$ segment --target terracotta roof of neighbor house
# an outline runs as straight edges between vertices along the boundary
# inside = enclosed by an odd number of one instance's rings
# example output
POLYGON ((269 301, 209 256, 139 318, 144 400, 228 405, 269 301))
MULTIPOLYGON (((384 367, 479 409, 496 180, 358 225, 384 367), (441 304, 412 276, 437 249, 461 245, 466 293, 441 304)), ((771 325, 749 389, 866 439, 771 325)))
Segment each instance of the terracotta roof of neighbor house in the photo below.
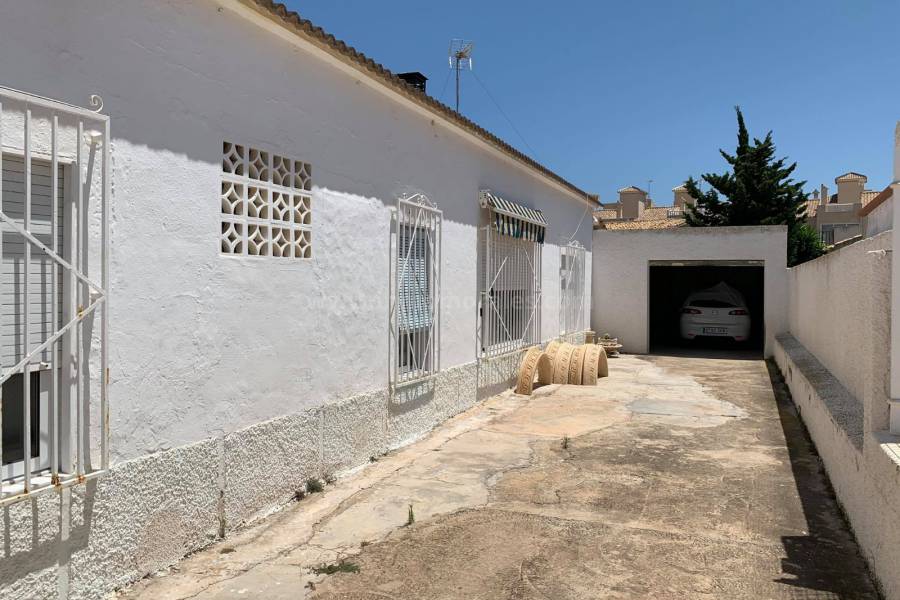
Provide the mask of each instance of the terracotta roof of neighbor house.
POLYGON ((817 211, 817 208, 820 202, 819 198, 808 197, 806 201, 805 211, 804 215, 807 217, 814 217, 817 211))
POLYGON ((865 216, 871 213, 876 208, 887 200, 892 197, 892 189, 890 185, 888 185, 880 192, 879 192, 867 202, 864 205, 858 212, 859 216, 865 216))
POLYGON ((853 172, 849 172, 839 176, 835 179, 835 183, 839 183, 849 181, 860 181, 867 182, 867 177, 859 173, 853 172))
POLYGON ((683 184, 671 189, 674 192, 683 191, 687 191, 687 187, 683 184))
POLYGON ((881 193, 877 190, 864 190, 861 195, 861 203, 864 207, 881 193))
POLYGON ((683 216, 671 217, 668 216, 668 211, 673 209, 673 207, 656 207, 645 209, 639 219, 619 219, 615 218, 615 211, 596 211, 594 214, 612 212, 612 217, 601 216, 599 219, 599 227, 612 230, 647 230, 664 229, 685 226, 686 224, 683 216))
POLYGON ((618 190, 619 193, 628 192, 637 192, 646 193, 642 189, 635 186, 629 186, 618 190))
POLYGON ((376 80, 438 116, 449 120, 506 154, 549 178, 575 194, 583 197, 589 203, 594 204, 588 193, 510 145, 498 137, 399 77, 383 66, 288 8, 283 4, 268 0, 241 0, 246 4, 255 8, 267 16, 323 50, 366 75, 376 80))

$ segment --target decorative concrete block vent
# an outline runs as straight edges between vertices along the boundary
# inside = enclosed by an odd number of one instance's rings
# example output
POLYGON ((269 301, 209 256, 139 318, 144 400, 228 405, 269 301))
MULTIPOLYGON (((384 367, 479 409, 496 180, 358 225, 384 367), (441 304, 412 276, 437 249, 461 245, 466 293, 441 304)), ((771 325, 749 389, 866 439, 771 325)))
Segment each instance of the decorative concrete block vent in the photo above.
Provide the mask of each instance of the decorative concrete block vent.
POLYGON ((308 259, 312 257, 311 236, 311 164, 302 161, 288 158, 254 148, 224 141, 222 164, 220 250, 222 254, 258 257, 308 259))
POLYGON ((608 366, 606 353, 602 346, 593 344, 572 345, 566 342, 551 341, 544 352, 539 346, 533 346, 526 351, 520 366, 516 389, 516 394, 529 395, 533 392, 535 382, 544 385, 552 383, 578 385, 596 385, 599 378, 608 377, 608 366))

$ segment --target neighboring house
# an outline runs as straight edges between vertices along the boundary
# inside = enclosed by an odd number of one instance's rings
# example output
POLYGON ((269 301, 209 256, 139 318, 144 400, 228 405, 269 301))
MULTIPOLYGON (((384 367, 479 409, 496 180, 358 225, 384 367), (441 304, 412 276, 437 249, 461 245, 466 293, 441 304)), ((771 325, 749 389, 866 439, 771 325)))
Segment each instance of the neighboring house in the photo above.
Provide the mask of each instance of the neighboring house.
POLYGON ((806 220, 809 225, 818 232, 825 245, 833 245, 863 234, 863 216, 859 212, 880 193, 878 191, 866 189, 867 177, 861 173, 849 172, 834 179, 838 189, 837 194, 830 194, 828 189, 824 184, 807 199, 806 220))
POLYGON ((606 205, 601 209, 594 212, 594 228, 617 230, 632 229, 666 229, 685 225, 684 211, 685 205, 692 205, 696 202, 687 192, 685 186, 679 186, 673 189, 674 197, 672 206, 654 207, 648 193, 642 189, 634 186, 629 186, 618 191, 619 195, 618 202, 606 205))
POLYGON ((123 1, 6 2, 0 22, 0 98, 2 265, 3 468, 0 491, 4 522, 0 598, 95 597, 159 569, 289 501, 308 480, 352 469, 415 438, 492 393, 507 388, 524 347, 553 338, 583 339, 590 307, 591 231, 584 214, 598 205, 586 192, 424 93, 424 77, 401 78, 282 6, 266 0, 123 1))

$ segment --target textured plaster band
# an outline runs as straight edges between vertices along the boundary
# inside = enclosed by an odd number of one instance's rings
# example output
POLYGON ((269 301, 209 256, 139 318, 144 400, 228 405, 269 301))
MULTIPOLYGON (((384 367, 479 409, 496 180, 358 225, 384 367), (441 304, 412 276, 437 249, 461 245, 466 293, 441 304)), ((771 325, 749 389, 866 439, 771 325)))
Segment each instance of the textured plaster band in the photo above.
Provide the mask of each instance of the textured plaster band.
POLYGON ((4 508, 4 526, 0 535, 0 598, 59 598, 61 581, 65 598, 95 598, 173 563, 216 539, 221 531, 227 533, 286 504, 310 477, 331 477, 366 464, 373 457, 425 435, 438 424, 473 405, 480 394, 476 388, 478 367, 473 363, 446 370, 423 384, 408 386, 391 396, 387 391, 364 394, 296 414, 274 419, 216 438, 115 465, 105 477, 71 489, 71 503, 52 493, 4 508), (61 536, 61 521, 69 533, 61 536))

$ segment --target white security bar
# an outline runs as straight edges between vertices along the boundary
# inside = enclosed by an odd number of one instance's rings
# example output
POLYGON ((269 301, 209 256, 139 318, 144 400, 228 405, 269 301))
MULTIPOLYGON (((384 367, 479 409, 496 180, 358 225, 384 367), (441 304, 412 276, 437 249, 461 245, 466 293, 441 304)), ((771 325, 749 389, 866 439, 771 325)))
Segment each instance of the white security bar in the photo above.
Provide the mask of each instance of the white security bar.
MULTIPOLYGON (((95 95, 90 99, 95 111, 0 86, 0 266, 21 261, 21 298, 16 298, 17 290, 10 290, 19 309, 0 313, 0 319, 13 318, 22 335, 3 356, 0 372, 0 402, 22 402, 21 461, 0 465, 0 507, 46 490, 61 489, 99 476, 109 467, 108 370, 108 296, 109 274, 110 131, 108 117, 99 113, 103 103, 95 95), (88 388, 83 378, 92 342, 84 326, 99 314, 100 326, 98 333, 101 370, 97 384, 88 388), (12 164, 22 164, 21 199, 6 207, 4 201, 4 158, 13 156, 12 164), (91 240, 88 229, 90 197, 100 197, 100 240, 91 240), (100 242, 100 285, 88 277, 88 245, 100 242), (3 256, 3 235, 13 235, 22 240, 22 255, 3 256), (94 414, 95 396, 99 396, 99 436, 92 437, 88 414, 94 414), (4 397, 2 389, 21 377, 21 396, 4 397), (35 193, 35 164, 41 182, 49 165, 50 192, 44 192, 46 183, 35 193), (48 223, 45 211, 33 212, 34 200, 51 203, 48 223), (100 448, 100 466, 95 469, 90 458, 91 448, 100 448), (33 269, 32 260, 47 264, 50 269, 33 269), (49 292, 32 295, 32 287, 42 291, 46 286, 49 277, 49 292), (49 226, 49 239, 46 243, 38 237, 49 226), (62 175, 75 185, 61 186, 62 175), (85 161, 84 148, 88 148, 92 159, 85 161), (73 197, 60 193, 61 189, 71 190, 73 197), (99 161, 93 159, 98 150, 103 152, 99 161), (63 203, 72 210, 59 212, 63 203), (69 416, 75 411, 75 428, 69 416), (21 205, 22 216, 13 212, 21 205), (60 291, 65 279, 68 289, 60 291)), ((15 285, 16 270, 10 267, 13 279, 6 276, 2 285, 15 285)), ((18 167, 8 173, 15 178, 18 167)), ((10 440, 0 440, 6 448, 10 440)))
POLYGON ((477 330, 479 359, 489 359, 504 356, 540 342, 541 282, 541 266, 542 244, 524 237, 518 238, 501 233, 493 224, 482 229, 482 281, 479 300, 479 318, 477 330))
POLYGON ((584 312, 585 266, 585 249, 579 242, 574 241, 560 247, 560 336, 568 337, 583 332, 585 328, 584 312))
POLYGON ((389 314, 390 343, 389 360, 390 384, 392 388, 426 379, 440 371, 440 281, 442 214, 426 196, 415 194, 410 197, 400 197, 393 215, 393 230, 390 243, 391 249, 390 281, 391 299, 389 314))

